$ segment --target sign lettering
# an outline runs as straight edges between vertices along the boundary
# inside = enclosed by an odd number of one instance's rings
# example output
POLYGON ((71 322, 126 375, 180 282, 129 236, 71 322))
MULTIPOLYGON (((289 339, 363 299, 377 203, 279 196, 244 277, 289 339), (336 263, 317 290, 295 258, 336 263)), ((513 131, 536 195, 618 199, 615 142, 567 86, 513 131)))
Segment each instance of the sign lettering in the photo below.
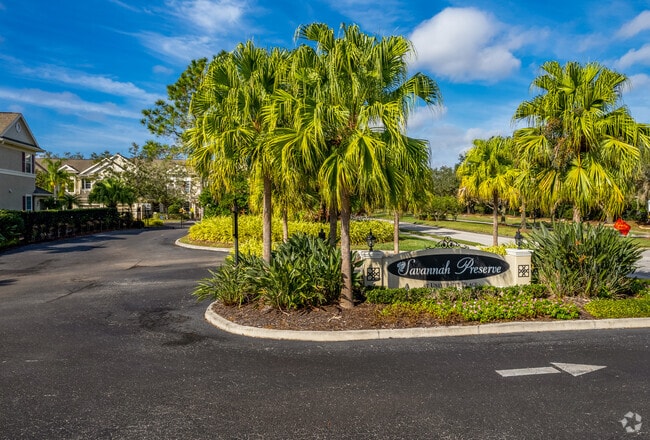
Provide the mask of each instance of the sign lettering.
POLYGON ((509 264, 502 259, 483 255, 470 255, 466 254, 443 254, 416 256, 396 261, 388 265, 388 272, 399 277, 429 281, 458 281, 485 278, 502 274, 509 269, 509 264))

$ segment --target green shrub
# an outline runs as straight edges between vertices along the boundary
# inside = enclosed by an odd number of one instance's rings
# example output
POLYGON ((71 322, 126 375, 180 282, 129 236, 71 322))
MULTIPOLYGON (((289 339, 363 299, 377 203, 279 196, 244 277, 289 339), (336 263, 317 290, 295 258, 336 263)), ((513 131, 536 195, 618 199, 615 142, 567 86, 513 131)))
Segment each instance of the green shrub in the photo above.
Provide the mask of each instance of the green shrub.
POLYGON ((444 301, 469 301, 491 297, 495 297, 514 296, 521 295, 533 298, 545 298, 549 295, 546 286, 533 284, 531 285, 521 285, 502 288, 488 285, 468 286, 461 288, 454 287, 432 288, 378 288, 370 289, 365 292, 366 299, 369 303, 380 304, 389 304, 409 302, 414 303, 420 302, 425 300, 444 301))
MULTIPOLYGON (((196 241, 204 241, 222 243, 233 243, 233 221, 231 216, 218 216, 205 219, 191 226, 188 232, 189 239, 196 241)), ((374 220, 368 221, 352 221, 350 228, 351 241, 353 245, 362 245, 366 243, 366 238, 371 230, 378 243, 393 241, 393 227, 391 223, 374 220)), ((238 229, 240 245, 249 240, 262 240, 262 220, 260 216, 241 215, 239 219, 238 229)), ((320 223, 302 221, 289 221, 289 235, 302 233, 317 237, 321 227, 327 232, 327 228, 320 223)), ((283 240, 281 218, 272 218, 272 242, 279 242, 283 240)), ((340 229, 336 236, 340 239, 340 229)))
POLYGON ((579 315, 578 309, 575 305, 565 303, 559 300, 536 298, 528 294, 505 294, 501 296, 488 296, 467 301, 438 299, 428 299, 413 303, 407 302, 399 302, 391 304, 382 309, 380 316, 388 318, 408 314, 413 315, 422 314, 427 315, 444 322, 489 322, 507 320, 516 320, 540 318, 544 317, 558 319, 576 319, 579 315))
POLYGON ((160 227, 164 226, 164 222, 158 218, 153 218, 146 220, 146 225, 149 227, 160 227))
POLYGON ((210 271, 211 276, 200 280, 198 285, 193 294, 200 300, 210 299, 211 300, 220 300, 226 305, 241 305, 256 300, 259 296, 260 285, 259 282, 260 276, 265 270, 265 264, 261 258, 254 256, 241 254, 237 266, 232 257, 226 258, 224 264, 215 271, 210 271))
POLYGON ((593 300, 585 305, 585 310, 589 312, 594 317, 603 319, 612 318, 625 318, 650 317, 650 295, 645 294, 643 297, 620 299, 599 299, 593 300))
MULTIPOLYGON (((240 252, 238 265, 234 265, 234 259, 231 255, 218 270, 211 272, 211 276, 200 281, 193 294, 200 300, 207 299, 220 300, 229 305, 235 305, 257 300, 280 309, 295 309, 322 305, 336 302, 340 295, 342 283, 340 250, 332 247, 319 238, 304 234, 295 234, 285 243, 280 244, 274 252, 271 264, 267 265, 260 257, 240 252)), ((355 278, 355 284, 360 284, 359 279, 355 278)))
POLYGON ((529 242, 534 250, 532 261, 538 283, 547 285, 552 294, 559 296, 607 297, 628 292, 633 284, 633 279, 628 277, 636 268, 636 263, 641 257, 640 247, 633 241, 623 237, 613 228, 601 225, 593 226, 587 223, 555 223, 551 231, 544 226, 530 233, 529 242))
POLYGON ((503 256, 507 255, 506 254, 506 249, 512 249, 517 248, 517 245, 513 243, 506 245, 491 246, 479 247, 479 250, 483 250, 482 251, 494 253, 503 256))
POLYGON ((260 283, 263 287, 261 294, 264 302, 281 309, 295 309, 326 304, 334 302, 338 299, 342 287, 341 264, 341 256, 339 251, 318 238, 304 234, 295 234, 285 243, 280 244, 273 254, 272 261, 265 274, 261 278, 260 283))
POLYGON ((11 245, 17 243, 20 236, 24 230, 24 222, 19 212, 16 211, 0 210, 0 247, 11 245))

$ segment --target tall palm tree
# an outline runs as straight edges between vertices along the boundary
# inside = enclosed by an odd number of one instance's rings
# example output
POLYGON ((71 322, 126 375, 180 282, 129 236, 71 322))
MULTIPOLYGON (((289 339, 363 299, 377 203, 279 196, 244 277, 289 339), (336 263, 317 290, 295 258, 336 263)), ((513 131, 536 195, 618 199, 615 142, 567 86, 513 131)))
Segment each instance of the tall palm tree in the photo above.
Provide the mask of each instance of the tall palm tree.
POLYGON ((516 131, 514 137, 518 149, 530 165, 540 189, 541 201, 544 208, 552 212, 559 203, 568 202, 573 205, 573 219, 579 222, 585 212, 596 206, 611 214, 619 214, 624 206, 625 196, 631 189, 632 178, 638 168, 642 150, 648 146, 649 137, 647 127, 637 123, 621 103, 622 90, 627 81, 626 76, 595 63, 580 64, 576 62, 570 62, 562 66, 557 61, 548 61, 541 66, 542 74, 533 81, 532 86, 543 92, 531 100, 524 102, 517 108, 513 120, 528 122, 530 126, 516 131))
POLYGON ((473 143, 474 147, 469 150, 464 160, 457 169, 457 173, 460 180, 460 194, 462 198, 474 197, 493 205, 493 245, 498 246, 498 224, 499 220, 498 213, 500 203, 518 198, 513 184, 516 172, 513 166, 512 151, 512 138, 493 137, 487 140, 476 139, 473 143))
POLYGON ((354 194, 364 199, 377 198, 400 185, 390 179, 397 179, 407 170, 427 165, 420 155, 413 155, 409 138, 404 135, 408 115, 419 97, 427 105, 437 104, 441 98, 438 87, 432 79, 419 73, 408 77, 406 59, 412 50, 411 42, 400 36, 379 38, 362 33, 357 26, 342 26, 342 36, 336 37, 333 30, 324 24, 316 23, 299 27, 296 34, 316 47, 303 46, 293 54, 292 72, 294 85, 298 84, 298 91, 276 94, 276 106, 292 125, 278 134, 279 142, 283 143, 287 163, 300 163, 302 172, 316 170, 323 198, 329 209, 331 218, 336 209, 340 209, 343 286, 340 302, 343 307, 352 307, 352 265, 350 247, 350 233, 351 201, 354 194))
POLYGON ((88 201, 91 203, 98 203, 106 206, 115 208, 119 205, 132 205, 136 200, 135 190, 116 177, 111 177, 95 182, 88 196, 88 201))
POLYGON ((273 181, 276 170, 262 113, 265 104, 277 84, 277 73, 283 66, 288 54, 285 50, 274 49, 270 52, 257 47, 250 41, 240 45, 231 53, 223 53, 214 58, 207 68, 200 86, 192 98, 191 111, 195 118, 195 126, 188 130, 187 142, 190 149, 190 159, 199 173, 208 178, 213 186, 223 186, 231 190, 235 174, 249 171, 252 181, 263 182, 263 259, 270 263, 272 242, 271 227, 271 202, 273 181))
POLYGON ((54 199, 57 199, 61 188, 65 188, 70 178, 70 174, 63 169, 63 160, 57 159, 45 158, 44 162, 46 166, 46 174, 47 190, 52 191, 54 195, 54 199))

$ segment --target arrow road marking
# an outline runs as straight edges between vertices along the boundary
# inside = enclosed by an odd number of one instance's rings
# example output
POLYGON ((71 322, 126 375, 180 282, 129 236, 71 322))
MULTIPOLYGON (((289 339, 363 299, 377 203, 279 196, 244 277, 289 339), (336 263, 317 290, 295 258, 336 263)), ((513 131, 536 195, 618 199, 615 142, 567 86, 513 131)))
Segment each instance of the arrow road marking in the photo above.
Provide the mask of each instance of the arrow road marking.
POLYGON ((575 377, 605 368, 607 366, 600 366, 580 364, 565 363, 561 363, 551 362, 551 364, 560 369, 570 374, 575 377))
POLYGON ((510 370, 497 370, 495 371, 503 377, 534 375, 548 374, 561 373, 560 371, 552 367, 539 367, 537 368, 509 369, 510 370))
POLYGON ((540 367, 516 369, 500 370, 494 370, 503 377, 523 376, 532 375, 555 374, 562 372, 560 370, 564 371, 575 377, 601 369, 606 368, 606 366, 600 366, 580 364, 562 363, 551 363, 555 367, 540 367))

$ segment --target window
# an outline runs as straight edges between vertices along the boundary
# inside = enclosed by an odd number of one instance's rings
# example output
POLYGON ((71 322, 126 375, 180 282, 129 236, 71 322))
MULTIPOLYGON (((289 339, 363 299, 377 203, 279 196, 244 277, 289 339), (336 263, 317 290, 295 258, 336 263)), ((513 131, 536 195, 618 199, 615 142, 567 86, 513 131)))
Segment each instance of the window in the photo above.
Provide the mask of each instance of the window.
POLYGON ((186 180, 184 183, 184 192, 187 194, 189 194, 191 190, 191 182, 190 180, 186 180))
POLYGON ((32 201, 32 196, 30 195, 25 195, 23 198, 23 207, 24 211, 31 211, 33 210, 32 201))
POLYGON ((92 187, 92 181, 88 179, 82 179, 82 185, 81 189, 84 190, 90 190, 92 187))
POLYGON ((31 174, 35 173, 34 172, 34 155, 30 154, 23 153, 23 164, 22 168, 23 172, 31 174))

